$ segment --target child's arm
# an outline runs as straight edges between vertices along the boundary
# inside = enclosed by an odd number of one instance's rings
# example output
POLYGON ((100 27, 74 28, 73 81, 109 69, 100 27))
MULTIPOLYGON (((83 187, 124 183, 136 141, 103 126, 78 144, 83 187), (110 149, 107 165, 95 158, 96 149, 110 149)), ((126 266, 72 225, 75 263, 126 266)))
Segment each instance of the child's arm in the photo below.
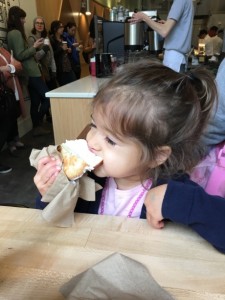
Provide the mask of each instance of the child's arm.
POLYGON ((189 180, 185 182, 180 182, 171 180, 168 184, 157 187, 149 191, 145 201, 147 212, 148 222, 153 226, 157 228, 161 228, 164 226, 163 219, 168 219, 174 222, 184 224, 190 227, 220 251, 225 253, 225 199, 218 196, 212 196, 207 194, 201 187, 189 180))
POLYGON ((34 177, 34 182, 41 195, 43 196, 47 191, 50 187, 52 185, 61 169, 62 163, 59 159, 57 159, 54 157, 47 156, 40 159, 38 163, 37 171, 34 177))

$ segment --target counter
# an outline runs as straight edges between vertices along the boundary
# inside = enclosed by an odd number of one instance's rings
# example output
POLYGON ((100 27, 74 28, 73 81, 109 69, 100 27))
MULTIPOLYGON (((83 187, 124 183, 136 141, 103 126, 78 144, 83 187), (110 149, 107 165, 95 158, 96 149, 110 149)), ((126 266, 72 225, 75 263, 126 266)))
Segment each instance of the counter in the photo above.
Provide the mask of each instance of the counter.
POLYGON ((50 98, 53 126, 55 144, 60 144, 66 140, 75 139, 82 131, 89 122, 90 124, 91 105, 90 105, 98 90, 100 85, 108 78, 97 78, 92 76, 88 76, 81 79, 53 90, 46 93, 46 97, 50 98))
POLYGON ((146 220, 97 215, 81 214, 76 213, 74 226, 70 228, 53 227, 42 220, 40 210, 0 206, 0 238, 1 242, 0 261, 1 265, 0 272, 0 299, 15 300, 26 300, 30 299, 43 300, 64 300, 58 289, 74 276, 86 270, 115 252, 119 252, 143 264, 149 270, 156 281, 177 300, 225 300, 225 257, 189 228, 169 222, 163 230, 154 229, 148 225, 146 220))

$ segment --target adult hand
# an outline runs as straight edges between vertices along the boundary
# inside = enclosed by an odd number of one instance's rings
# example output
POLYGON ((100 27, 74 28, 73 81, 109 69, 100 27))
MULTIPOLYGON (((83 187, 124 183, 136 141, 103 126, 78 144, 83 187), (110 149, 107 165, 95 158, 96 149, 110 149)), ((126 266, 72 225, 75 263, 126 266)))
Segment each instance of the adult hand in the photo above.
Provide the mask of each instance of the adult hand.
POLYGON ((67 43, 63 43, 62 46, 63 50, 65 51, 69 50, 68 49, 67 43))
POLYGON ((62 162, 58 159, 54 157, 50 156, 49 156, 41 158, 38 162, 37 171, 34 177, 34 182, 41 195, 43 196, 52 185, 56 178, 62 167, 62 162))
POLYGON ((132 24, 138 23, 142 21, 146 21, 146 18, 150 18, 144 13, 142 12, 138 12, 133 14, 131 19, 128 19, 128 23, 129 22, 132 24))
POLYGON ((155 228, 160 229, 164 227, 164 223, 162 213, 162 205, 167 187, 167 183, 156 187, 149 190, 146 196, 144 203, 146 207, 147 213, 147 222, 155 228))
POLYGON ((43 38, 39 38, 41 39, 37 39, 34 43, 33 46, 35 49, 42 45, 43 45, 44 39, 43 38))

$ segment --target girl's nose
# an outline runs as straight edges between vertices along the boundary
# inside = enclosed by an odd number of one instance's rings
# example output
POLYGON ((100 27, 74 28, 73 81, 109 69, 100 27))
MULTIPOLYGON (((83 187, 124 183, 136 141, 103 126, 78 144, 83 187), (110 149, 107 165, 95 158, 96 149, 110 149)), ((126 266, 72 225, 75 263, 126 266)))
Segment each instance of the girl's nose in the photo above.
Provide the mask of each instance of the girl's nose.
POLYGON ((86 139, 88 144, 89 149, 93 152, 96 153, 100 151, 101 150, 100 141, 100 134, 98 134, 97 130, 93 129, 92 129, 88 132, 86 139))

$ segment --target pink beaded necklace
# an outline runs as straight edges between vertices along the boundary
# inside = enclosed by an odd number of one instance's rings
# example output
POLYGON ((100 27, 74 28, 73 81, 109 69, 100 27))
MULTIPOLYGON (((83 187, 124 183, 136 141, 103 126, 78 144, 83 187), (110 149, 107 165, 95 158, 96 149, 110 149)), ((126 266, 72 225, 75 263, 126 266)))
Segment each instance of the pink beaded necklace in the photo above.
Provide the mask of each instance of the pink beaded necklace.
MULTIPOLYGON (((134 202, 127 216, 129 218, 131 218, 134 210, 146 191, 147 190, 151 187, 152 183, 152 180, 150 179, 148 179, 145 185, 142 189, 140 193, 134 202)), ((108 188, 109 180, 109 178, 107 178, 105 186, 102 193, 100 208, 100 214, 102 215, 104 214, 105 206, 105 200, 106 192, 108 188)))

